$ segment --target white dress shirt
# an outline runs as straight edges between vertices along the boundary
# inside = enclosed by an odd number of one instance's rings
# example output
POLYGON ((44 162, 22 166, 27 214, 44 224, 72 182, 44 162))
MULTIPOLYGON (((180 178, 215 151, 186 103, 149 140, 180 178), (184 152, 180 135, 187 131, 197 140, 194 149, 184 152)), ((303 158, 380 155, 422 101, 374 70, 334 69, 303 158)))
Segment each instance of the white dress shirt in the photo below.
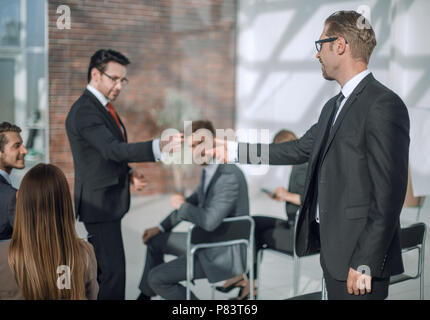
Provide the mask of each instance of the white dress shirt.
POLYGON ((4 177, 7 181, 10 185, 11 183, 10 175, 5 171, 1 169, 0 170, 0 175, 4 177))

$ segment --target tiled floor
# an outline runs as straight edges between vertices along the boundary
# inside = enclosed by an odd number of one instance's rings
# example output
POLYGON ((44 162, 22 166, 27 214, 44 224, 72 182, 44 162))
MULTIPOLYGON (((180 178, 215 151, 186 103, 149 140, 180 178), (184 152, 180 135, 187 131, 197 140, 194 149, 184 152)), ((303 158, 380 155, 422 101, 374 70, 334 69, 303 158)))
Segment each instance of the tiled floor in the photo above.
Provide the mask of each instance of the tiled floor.
MULTIPOLYGON (((135 299, 139 293, 138 286, 143 268, 146 248, 143 244, 141 238, 144 229, 156 225, 170 212, 169 195, 158 195, 147 197, 133 197, 130 211, 125 217, 122 224, 124 244, 126 253, 127 269, 126 299, 135 299)), ((260 299, 267 300, 276 300, 285 299, 292 296, 293 280, 292 258, 273 252, 265 251, 261 272, 261 282, 260 299)), ((322 273, 319 262, 319 256, 312 256, 301 259, 300 266, 299 294, 307 293, 320 290, 322 273)), ((251 214, 266 215, 284 218, 284 206, 271 200, 267 196, 250 188, 251 214)), ((391 286, 388 299, 419 299, 419 280, 413 280, 391 286)), ((430 236, 427 236, 426 249, 425 270, 428 275, 425 279, 425 298, 430 300, 430 260, 430 236)), ((197 280, 193 291, 200 299, 210 299, 210 288, 206 280, 197 280)), ((416 211, 411 209, 405 209, 402 213, 402 223, 407 224, 415 222, 416 211)), ((408 253, 405 258, 405 267, 412 274, 415 269, 416 256, 408 253)), ((421 220, 429 224, 430 220, 430 201, 425 202, 421 215, 421 220)), ((236 295, 238 291, 234 290, 227 294, 217 292, 216 299, 227 299, 236 295)), ((78 223, 77 227, 80 235, 85 237, 86 233, 82 224, 78 223)), ((186 231, 188 224, 184 222, 177 227, 177 231, 186 231)))

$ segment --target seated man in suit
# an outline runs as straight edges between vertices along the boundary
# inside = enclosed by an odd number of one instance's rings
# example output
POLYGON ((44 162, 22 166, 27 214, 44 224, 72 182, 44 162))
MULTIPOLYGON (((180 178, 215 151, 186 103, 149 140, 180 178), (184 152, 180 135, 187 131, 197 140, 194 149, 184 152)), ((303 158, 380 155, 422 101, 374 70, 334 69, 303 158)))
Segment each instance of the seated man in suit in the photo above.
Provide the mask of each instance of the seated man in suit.
POLYGON ((25 162, 24 158, 28 151, 23 145, 23 141, 20 134, 21 130, 19 127, 4 121, 3 123, 0 123, 0 240, 10 239, 13 231, 13 224, 15 215, 16 189, 12 187, 10 176, 12 169, 23 169, 25 166, 25 162))
MULTIPOLYGON (((208 231, 214 231, 226 217, 249 215, 249 204, 247 183, 241 170, 235 165, 222 165, 214 164, 212 158, 205 158, 203 162, 202 182, 192 194, 186 200, 182 194, 176 194, 172 196, 171 203, 175 210, 162 221, 160 225, 146 230, 143 235, 143 240, 147 247, 146 261, 143 274, 139 288, 142 292, 137 300, 146 300, 157 294, 168 300, 186 300, 186 288, 178 283, 186 279, 186 233, 172 232, 174 227, 184 220, 189 221, 208 231), (163 264, 163 254, 173 254, 179 258, 163 264)), ((194 279, 206 278, 213 282, 219 281, 230 278, 244 272, 246 267, 246 247, 238 245, 233 247, 213 248, 200 250, 196 253, 194 263, 194 279)), ((210 121, 198 121, 192 123, 192 134, 186 138, 191 142, 194 160, 200 156, 202 151, 200 134, 204 128, 210 132, 209 136, 213 139, 215 131, 210 121)), ((193 293, 191 299, 197 299, 193 293)))
MULTIPOLYGON (((269 195, 270 198, 281 202, 285 202, 286 216, 287 220, 268 216, 260 216, 254 215, 253 217, 255 224, 255 253, 263 247, 293 255, 294 229, 297 212, 301 204, 307 170, 307 163, 297 165, 293 165, 289 178, 288 190, 282 186, 277 187, 272 195, 269 195)), ((249 298, 250 286, 249 279, 244 279, 243 274, 231 279, 230 279, 221 287, 216 287, 216 289, 222 292, 228 292, 237 287, 241 287, 237 300, 245 300, 249 298)), ((273 139, 273 144, 278 144, 290 141, 297 140, 297 136, 291 131, 285 129, 278 132, 273 139)), ((254 280, 258 275, 257 265, 255 259, 254 264, 254 280)), ((253 256, 256 259, 257 255, 253 256)))

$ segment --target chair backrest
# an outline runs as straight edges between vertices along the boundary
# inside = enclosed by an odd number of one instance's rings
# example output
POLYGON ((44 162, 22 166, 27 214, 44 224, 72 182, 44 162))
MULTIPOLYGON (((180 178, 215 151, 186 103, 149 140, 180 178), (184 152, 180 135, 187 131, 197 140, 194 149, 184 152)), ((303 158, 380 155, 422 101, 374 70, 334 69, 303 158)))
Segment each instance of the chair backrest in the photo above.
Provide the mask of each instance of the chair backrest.
POLYGON ((417 196, 419 197, 414 196, 412 183, 412 179, 410 171, 410 166, 408 169, 408 181, 406 193, 404 202, 403 207, 408 208, 421 208, 424 202, 425 198, 424 196, 417 196))
POLYGON ((406 249, 415 247, 423 244, 425 240, 426 230, 426 225, 427 224, 419 222, 421 223, 416 223, 407 227, 401 228, 400 238, 401 244, 402 249, 406 249))
POLYGON ((240 217, 225 218, 221 224, 213 231, 207 231, 202 228, 195 225, 190 226, 189 230, 190 244, 213 243, 222 242, 232 241, 244 239, 250 239, 253 235, 254 223, 253 219, 249 216, 238 216, 240 217))

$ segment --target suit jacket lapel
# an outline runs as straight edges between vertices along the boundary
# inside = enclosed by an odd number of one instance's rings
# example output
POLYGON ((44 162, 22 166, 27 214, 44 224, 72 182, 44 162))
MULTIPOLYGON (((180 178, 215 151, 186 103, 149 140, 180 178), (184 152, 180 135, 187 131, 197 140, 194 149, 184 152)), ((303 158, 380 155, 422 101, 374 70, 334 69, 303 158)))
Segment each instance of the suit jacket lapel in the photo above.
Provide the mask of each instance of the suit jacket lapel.
MULTIPOLYGON (((322 110, 324 110, 324 115, 321 115, 320 123, 319 127, 319 131, 317 135, 316 145, 317 145, 315 152, 313 152, 314 155, 312 159, 309 164, 311 168, 310 172, 312 172, 311 175, 313 174, 317 160, 318 160, 318 156, 321 151, 323 139, 325 135, 325 130, 327 129, 331 114, 333 109, 330 107, 326 107, 322 110)), ((337 96, 336 96, 332 98, 325 104, 332 107, 335 102, 335 100, 337 96)))
MULTIPOLYGON (((113 118, 103 105, 100 102, 89 90, 85 89, 84 94, 87 94, 94 103, 96 107, 103 115, 107 121, 110 125, 110 129, 114 132, 116 133, 116 135, 119 139, 124 141, 124 139, 120 130, 120 129, 113 118)), ((125 136, 126 138, 127 136, 126 135, 125 128, 120 119, 118 115, 118 117, 120 122, 124 130, 125 136)))
MULTIPOLYGON (((119 115, 117 113, 118 119, 121 125, 124 132, 125 142, 129 141, 128 140, 127 133, 124 125, 119 115)), ((122 135, 121 133, 121 138, 123 138, 122 135)))
POLYGON ((203 206, 207 198, 207 196, 210 190, 218 178, 220 177, 221 173, 221 166, 223 165, 219 165, 216 170, 206 190, 207 191, 203 193, 204 195, 204 197, 202 201, 202 204, 203 206))
POLYGON ((351 94, 348 99, 345 103, 340 112, 330 132, 330 133, 323 156, 323 160, 328 150, 330 145, 342 123, 346 115, 356 101, 359 95, 370 81, 375 78, 370 74, 364 78, 358 85, 351 94))
POLYGON ((1 175, 0 176, 0 182, 5 184, 10 185, 8 181, 1 175))

